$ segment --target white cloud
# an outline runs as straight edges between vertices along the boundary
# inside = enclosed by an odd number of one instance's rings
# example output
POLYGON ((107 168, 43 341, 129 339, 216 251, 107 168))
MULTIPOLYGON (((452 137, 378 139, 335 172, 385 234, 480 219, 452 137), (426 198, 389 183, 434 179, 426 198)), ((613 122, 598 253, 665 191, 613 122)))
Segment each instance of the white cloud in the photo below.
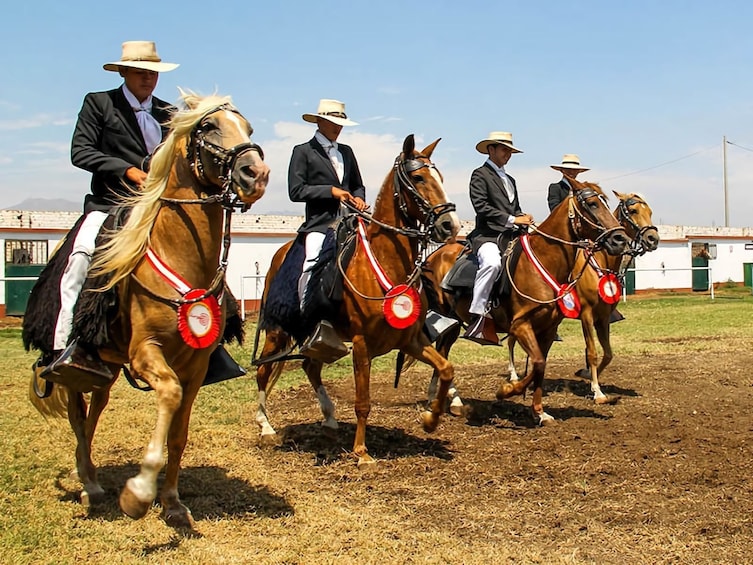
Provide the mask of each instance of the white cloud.
POLYGON ((31 129, 50 125, 57 126, 68 125, 72 123, 70 119, 65 119, 47 114, 37 114, 37 115, 19 119, 11 120, 4 120, 0 121, 0 131, 11 131, 31 129))

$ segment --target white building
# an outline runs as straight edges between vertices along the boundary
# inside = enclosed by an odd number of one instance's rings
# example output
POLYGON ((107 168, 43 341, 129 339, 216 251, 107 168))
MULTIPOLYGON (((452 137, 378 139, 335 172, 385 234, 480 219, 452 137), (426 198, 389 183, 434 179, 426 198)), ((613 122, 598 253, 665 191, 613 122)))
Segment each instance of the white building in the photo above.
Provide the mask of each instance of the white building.
MULTIPOLYGON (((678 226, 658 226, 661 239, 659 250, 636 259, 634 276, 628 276, 628 292, 656 289, 689 290, 706 290, 711 282, 716 284, 729 282, 751 285, 753 274, 753 228, 721 228, 678 226)), ((80 215, 74 212, 39 212, 0 210, 0 236, 5 252, 1 274, 4 284, 0 286, 0 315, 22 315, 28 294, 33 282, 58 244, 80 215)), ((263 289, 264 279, 274 253, 280 246, 294 237, 304 217, 249 214, 233 214, 232 235, 227 281, 236 297, 244 300, 245 311, 256 310, 263 289)), ((472 230, 473 222, 464 220, 461 235, 472 230)))

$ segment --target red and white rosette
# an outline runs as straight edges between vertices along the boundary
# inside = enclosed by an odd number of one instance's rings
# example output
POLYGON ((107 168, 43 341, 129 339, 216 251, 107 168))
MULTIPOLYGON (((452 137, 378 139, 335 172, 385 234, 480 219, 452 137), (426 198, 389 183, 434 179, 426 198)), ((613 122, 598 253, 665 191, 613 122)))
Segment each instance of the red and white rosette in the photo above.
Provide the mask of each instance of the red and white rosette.
POLYGON ((419 294, 414 287, 410 287, 404 284, 400 284, 393 287, 386 293, 383 305, 383 315, 390 326, 397 329, 404 329, 409 327, 417 321, 421 313, 421 304, 419 294))
POLYGON ((576 291, 574 287, 568 289, 569 285, 562 284, 558 294, 558 304, 561 311, 566 318, 577 319, 581 311, 581 305, 576 291))
POLYGON ((622 287, 616 275, 612 273, 605 273, 599 278, 598 287, 598 293, 601 300, 607 304, 615 304, 619 302, 622 292, 622 287))
MULTIPOLYGON (((180 304, 178 308, 178 329, 181 336, 187 345, 196 349, 203 349, 215 343, 220 334, 221 310, 219 304, 215 296, 209 296, 197 302, 180 304)), ((207 292, 203 289, 192 289, 183 298, 189 300, 200 296, 207 292)))

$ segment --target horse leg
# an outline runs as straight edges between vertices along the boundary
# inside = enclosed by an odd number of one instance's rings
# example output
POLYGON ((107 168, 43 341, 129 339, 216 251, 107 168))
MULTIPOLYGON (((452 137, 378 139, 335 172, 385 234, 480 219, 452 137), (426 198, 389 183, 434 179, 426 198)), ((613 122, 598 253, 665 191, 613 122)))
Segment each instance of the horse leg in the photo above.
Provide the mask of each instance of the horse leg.
POLYGON ((602 404, 608 402, 608 398, 604 395, 599 386, 597 366, 598 354, 595 342, 593 328, 600 323, 600 319, 595 319, 594 311, 590 308, 584 308, 581 313, 581 325, 586 347, 586 355, 587 369, 578 373, 584 376, 590 376, 591 380, 591 390, 594 396, 594 400, 596 404, 602 404))
POLYGON ((508 376, 510 382, 516 382, 520 380, 519 376, 516 371, 515 366, 515 357, 514 352, 516 341, 513 335, 508 335, 508 351, 509 355, 508 368, 509 378, 508 376))
POLYGON ((89 424, 92 414, 91 408, 87 411, 88 407, 82 393, 76 392, 69 389, 68 394, 67 410, 69 422, 76 438, 76 468, 75 473, 82 484, 82 489, 80 500, 83 506, 87 508, 100 504, 104 498, 104 491, 97 481, 96 470, 91 457, 91 445, 95 426, 102 409, 94 416, 93 425, 89 424))
POLYGON ((317 397, 323 417, 322 426, 327 429, 332 430, 337 430, 339 425, 335 417, 335 407, 327 392, 325 387, 322 382, 321 373, 323 367, 323 363, 307 357, 301 364, 317 397))
POLYGON ((183 390, 182 401, 174 415, 168 432, 167 441, 168 460, 165 470, 165 479, 160 494, 160 498, 163 509, 161 516, 170 527, 193 529, 194 523, 191 512, 180 500, 178 490, 178 479, 181 460, 187 441, 189 424, 193 403, 198 393, 203 376, 206 372, 206 365, 203 370, 191 376, 187 382, 191 383, 183 390))
POLYGON ((355 387, 355 400, 356 428, 353 449, 354 455, 358 458, 357 467, 362 470, 373 468, 377 462, 369 455, 366 445, 366 425, 370 410, 370 377, 371 361, 365 341, 364 336, 358 335, 353 338, 352 345, 352 353, 355 387))
MULTIPOLYGON (((272 445, 277 443, 277 433, 269 422, 266 404, 267 398, 274 384, 281 374, 284 367, 284 362, 278 362, 261 364, 257 369, 256 379, 258 388, 256 421, 260 428, 260 439, 262 444, 272 445)), ((266 333, 264 345, 261 354, 262 359, 283 350, 289 342, 289 336, 280 330, 271 330, 266 333)))
POLYGON ((541 338, 542 347, 540 347, 539 341, 530 324, 519 324, 513 323, 510 330, 510 334, 515 336, 517 341, 529 356, 530 368, 523 380, 515 382, 502 382, 496 396, 500 400, 524 393, 529 384, 533 383, 532 414, 536 423, 543 426, 554 422, 554 418, 543 410, 543 385, 546 363, 546 356, 556 333, 556 325, 541 338))
MULTIPOLYGON (((444 359, 449 359, 450 350, 459 337, 461 329, 460 324, 457 327, 450 330, 440 337, 435 348, 444 359)), ((454 381, 450 385, 448 392, 448 397, 450 400, 449 411, 450 415, 459 416, 463 415, 463 403, 454 381)), ((438 385, 440 380, 440 372, 436 369, 434 369, 427 393, 428 405, 436 398, 438 385)))
POLYGON ((429 403, 429 409, 422 414, 422 424, 425 431, 430 433, 436 431, 441 415, 444 410, 445 403, 454 378, 454 368, 450 362, 431 345, 423 334, 419 334, 418 338, 413 340, 403 351, 408 354, 434 368, 434 373, 438 374, 439 385, 436 397, 429 403))
POLYGON ((157 477, 164 464, 163 450, 173 417, 181 404, 183 393, 178 377, 166 362, 160 347, 153 342, 139 344, 131 358, 131 367, 134 373, 144 379, 155 391, 157 399, 157 421, 141 465, 140 473, 128 480, 120 495, 120 506, 124 513, 134 519, 143 518, 157 495, 157 477))
POLYGON ((601 319, 597 320, 595 324, 596 332, 603 352, 601 361, 598 367, 594 372, 594 379, 592 383, 592 389, 596 395, 597 391, 602 397, 601 401, 595 396, 596 402, 600 404, 609 403, 613 401, 602 393, 599 386, 598 378, 611 362, 613 358, 613 351, 611 347, 609 317, 608 315, 601 319))

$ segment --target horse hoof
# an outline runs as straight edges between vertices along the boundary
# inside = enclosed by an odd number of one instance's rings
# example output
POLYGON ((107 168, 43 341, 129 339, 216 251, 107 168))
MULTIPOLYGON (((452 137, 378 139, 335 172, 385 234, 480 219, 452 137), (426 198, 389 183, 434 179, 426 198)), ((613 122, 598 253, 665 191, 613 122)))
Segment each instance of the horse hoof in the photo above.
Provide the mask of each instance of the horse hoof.
POLYGON ((127 483, 121 493, 119 499, 119 504, 122 511, 128 516, 133 519, 140 519, 144 517, 148 511, 151 505, 151 501, 147 502, 141 501, 129 487, 127 483))
POLYGON ((281 441, 277 433, 273 433, 266 434, 261 434, 259 439, 259 443, 261 447, 275 447, 280 445, 281 441))
POLYGON ((497 400, 503 400, 513 396, 515 392, 515 388, 513 384, 509 383, 504 383, 500 385, 496 395, 497 400))
POLYGON ((449 412, 452 416, 456 416, 457 417, 465 415, 466 411, 466 407, 461 403, 455 405, 454 403, 450 405, 449 412))
POLYGON ((163 511, 161 516, 167 525, 173 528, 180 529, 187 529, 194 530, 195 524, 189 509, 181 504, 178 508, 163 511))
POLYGON ((100 505, 104 502, 105 494, 103 489, 97 485, 96 487, 82 490, 80 497, 80 502, 84 508, 88 509, 96 507, 100 505))
POLYGON ((594 400, 596 405, 600 405, 611 404, 612 402, 608 396, 602 394, 601 396, 595 396, 594 400))
POLYGON ((359 471, 366 472, 376 470, 377 464, 376 460, 367 454, 358 457, 357 467, 359 471))
POLYGON ((542 414, 534 415, 538 422, 538 425, 542 427, 548 426, 556 424, 555 418, 545 412, 540 413, 542 414))
POLYGON ((421 415, 421 420, 424 431, 428 433, 432 433, 436 430, 438 426, 439 420, 431 411, 424 411, 421 415))

